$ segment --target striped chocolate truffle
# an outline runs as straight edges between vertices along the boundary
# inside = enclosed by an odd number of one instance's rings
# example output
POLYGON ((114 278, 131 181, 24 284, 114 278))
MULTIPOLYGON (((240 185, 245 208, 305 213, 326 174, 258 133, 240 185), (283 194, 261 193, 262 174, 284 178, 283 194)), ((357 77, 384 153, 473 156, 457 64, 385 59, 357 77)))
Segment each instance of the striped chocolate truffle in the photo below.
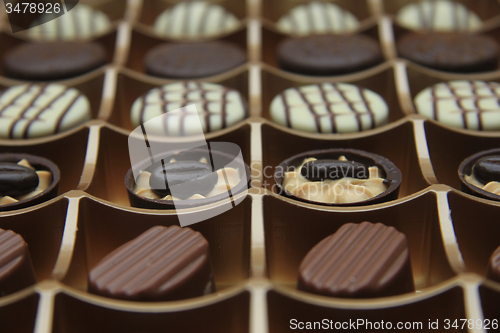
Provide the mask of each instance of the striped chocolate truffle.
POLYGON ((416 95, 414 101, 416 109, 418 113, 452 127, 475 130, 487 130, 491 131, 500 129, 500 84, 495 82, 487 82, 475 80, 457 80, 453 81, 439 83, 431 87, 426 88, 416 95))
POLYGON ((66 131, 82 124, 91 119, 90 101, 86 97, 75 88, 71 88, 58 84, 53 84, 38 83, 34 84, 29 84, 13 86, 0 93, 0 138, 19 139, 38 138, 66 131))
POLYGON ((148 134, 175 136, 197 135, 201 124, 202 129, 206 133, 226 128, 239 122, 247 117, 247 104, 241 94, 236 90, 212 83, 198 82, 179 82, 152 89, 147 93, 136 100, 131 108, 131 123, 136 127, 149 120, 163 114, 162 125, 148 130, 148 134), (196 112, 190 108, 182 108, 192 104, 196 105, 196 112))
POLYGON ((175 300, 200 296, 207 294, 214 291, 213 278, 210 263, 208 242, 201 234, 189 228, 155 226, 131 241, 121 246, 102 259, 89 273, 89 291, 100 295, 118 299, 142 301, 160 301, 175 300))
POLYGON ((273 99, 270 106, 270 112, 272 120, 280 125, 306 132, 321 133, 343 133, 358 132, 378 127, 388 123, 389 112, 388 107, 383 98, 375 92, 355 85, 343 83, 324 83, 298 87, 292 87, 282 92, 273 99))
POLYGON ((359 25, 359 21, 352 13, 333 3, 320 1, 313 1, 294 7, 277 21, 276 26, 280 31, 290 34, 302 35, 332 33, 347 33, 352 32, 357 29, 359 25))
POLYGON ((27 245, 22 236, 10 230, 6 230, 0 229, 0 296, 3 296, 25 288, 36 283, 36 279, 27 245))
POLYGON ((42 41, 70 41, 90 39, 107 32, 111 27, 111 23, 107 15, 102 11, 85 4, 80 3, 65 14, 54 19, 57 14, 44 14, 37 20, 33 22, 32 26, 28 31, 28 36, 32 39, 42 41), (47 22, 42 24, 39 22, 47 22))
POLYGON ((487 273, 487 278, 495 281, 500 282, 500 247, 498 247, 492 254, 489 260, 488 270, 487 273))
POLYGON ((153 29, 160 36, 172 38, 186 38, 195 39, 215 36, 235 30, 239 25, 239 21, 236 16, 229 12, 223 7, 217 4, 212 4, 207 1, 183 1, 164 11, 159 15, 155 21, 153 29))
POLYGON ((334 234, 324 239, 311 250, 300 263, 298 289, 316 294, 337 297, 365 298, 389 296, 414 291, 413 279, 406 237, 394 228, 378 223, 374 224, 367 222, 359 224, 349 223, 344 225, 334 234))
POLYGON ((412 30, 443 32, 464 32, 477 30, 481 27, 482 23, 481 19, 473 12, 458 1, 441 0, 421 1, 411 3, 401 8, 397 14, 396 21, 399 25, 412 30))

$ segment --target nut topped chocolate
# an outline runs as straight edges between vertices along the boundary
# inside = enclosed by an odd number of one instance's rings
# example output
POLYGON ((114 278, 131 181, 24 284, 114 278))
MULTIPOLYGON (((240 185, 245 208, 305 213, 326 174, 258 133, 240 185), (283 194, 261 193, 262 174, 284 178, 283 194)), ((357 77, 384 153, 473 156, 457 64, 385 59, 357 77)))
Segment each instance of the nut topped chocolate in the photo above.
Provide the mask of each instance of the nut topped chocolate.
POLYGON ((480 28, 482 23, 481 19, 473 12, 458 1, 440 0, 424 0, 410 3, 400 9, 396 17, 396 22, 400 25, 411 30, 430 31, 446 31, 463 32, 476 30, 480 28))
POLYGON ((358 19, 350 12, 334 3, 319 1, 313 1, 296 6, 278 20, 276 26, 279 30, 285 33, 299 35, 321 34, 330 33, 347 33, 355 31, 359 25, 358 19))
POLYGON ((188 81, 183 83, 172 83, 151 90, 137 99, 131 107, 131 124, 136 127, 149 120, 165 113, 166 117, 162 121, 163 125, 154 134, 158 135, 179 136, 186 136, 199 134, 199 124, 201 124, 204 134, 234 125, 248 116, 247 104, 243 96, 236 90, 212 83, 188 81), (192 108, 183 108, 191 104, 196 104, 196 113, 192 108))
POLYGON ((360 298, 385 297, 414 291, 413 278, 406 236, 392 227, 388 227, 380 223, 363 222, 359 224, 349 223, 345 224, 334 234, 324 239, 308 252, 300 264, 299 273, 298 289, 316 294, 337 297, 360 298))
POLYGON ((468 175, 465 175, 465 180, 471 184, 493 194, 499 195, 499 201, 500 199, 500 154, 498 155, 494 155, 486 156, 481 158, 475 162, 472 168, 472 174, 468 175))
POLYGON ((201 296, 213 292, 215 288, 210 264, 209 245, 206 239, 200 233, 188 228, 183 228, 174 225, 169 227, 155 226, 129 242, 121 246, 102 259, 89 273, 89 291, 100 295, 118 299, 140 301, 168 301, 201 296))
POLYGON ((414 100, 416 109, 418 113, 452 127, 476 130, 500 130, 500 84, 495 82, 488 82, 476 80, 456 80, 452 81, 439 83, 431 87, 426 88, 417 94, 414 100))
POLYGON ((0 229, 0 297, 22 289, 36 283, 36 279, 28 248, 28 247, 22 236, 10 230, 6 230, 0 229))
POLYGON ((239 19, 220 5, 211 3, 207 1, 182 1, 164 11, 156 18, 154 25, 154 31, 162 37, 198 39, 216 36, 233 31, 239 26, 239 19))
POLYGON ((358 132, 378 127, 388 123, 389 109, 383 98, 375 92, 355 85, 343 83, 323 83, 298 87, 288 88, 272 100, 270 107, 270 113, 273 121, 284 126, 302 131, 320 133, 345 133, 358 132))

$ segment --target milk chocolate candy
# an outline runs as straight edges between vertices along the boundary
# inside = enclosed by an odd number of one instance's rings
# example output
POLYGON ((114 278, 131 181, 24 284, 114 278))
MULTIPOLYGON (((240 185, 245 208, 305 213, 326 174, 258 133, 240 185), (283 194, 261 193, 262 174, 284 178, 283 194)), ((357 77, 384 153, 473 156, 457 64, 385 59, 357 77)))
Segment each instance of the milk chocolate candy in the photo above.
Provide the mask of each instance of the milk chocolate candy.
POLYGON ((188 228, 182 228, 178 226, 165 227, 161 226, 155 226, 131 241, 121 246, 102 259, 91 271, 89 275, 89 291, 100 295, 118 299, 140 301, 169 301, 201 296, 214 291, 213 279, 209 256, 209 246, 207 241, 200 233, 188 228))
POLYGON ((490 258, 489 261, 488 269, 487 274, 487 278, 488 278, 497 282, 500 282, 500 247, 498 247, 493 253, 490 258))
POLYGON ((477 179, 484 184, 487 184, 488 182, 495 181, 500 182, 500 154, 495 156, 490 156, 484 157, 478 160, 475 164, 473 168, 473 172, 477 179))
POLYGON ((324 239, 319 243, 305 256, 300 265, 298 287, 301 290, 316 294, 335 297, 366 298, 391 296, 414 291, 413 278, 406 236, 392 227, 388 227, 380 223, 373 224, 368 222, 364 222, 360 224, 349 223, 344 225, 334 234, 324 239))
POLYGON ((36 283, 36 279, 27 245, 21 235, 17 234, 13 231, 0 229, 0 297, 20 290, 36 283))

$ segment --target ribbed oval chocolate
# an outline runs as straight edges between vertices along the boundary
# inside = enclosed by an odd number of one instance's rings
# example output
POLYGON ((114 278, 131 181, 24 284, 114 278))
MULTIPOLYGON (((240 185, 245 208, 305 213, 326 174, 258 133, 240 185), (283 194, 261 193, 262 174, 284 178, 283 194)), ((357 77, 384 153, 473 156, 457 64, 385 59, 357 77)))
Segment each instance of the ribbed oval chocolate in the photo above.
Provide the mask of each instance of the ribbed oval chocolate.
POLYGON ((317 160, 308 162, 303 165, 301 171, 301 175, 311 181, 322 181, 326 179, 335 180, 347 177, 362 179, 369 179, 369 171, 367 166, 359 162, 351 161, 328 160, 324 159, 325 160, 317 160))
POLYGON ((14 163, 2 162, 0 165, 0 195, 5 196, 17 196, 26 194, 34 190, 38 186, 39 180, 38 176, 34 170, 28 167, 14 163))
POLYGON ((360 298, 389 296, 414 291, 413 280, 406 237, 394 228, 378 223, 363 222, 359 224, 351 223, 345 224, 334 234, 324 239, 319 243, 305 256, 299 268, 299 289, 317 294, 338 297, 345 297, 360 298))
POLYGON ((172 195, 181 199, 186 199, 195 194, 199 194, 204 195, 214 188, 218 180, 218 174, 212 171, 211 166, 205 163, 194 161, 179 161, 164 164, 158 167, 152 172, 150 179, 150 185, 152 190, 160 196, 172 195), (175 189, 172 194, 172 189, 175 185, 175 189))
POLYGON ((207 241, 200 233, 188 228, 182 228, 178 226, 154 226, 134 239, 116 249, 101 260, 89 273, 89 290, 94 293, 109 297, 128 300, 147 301, 166 301, 200 296, 213 291, 213 279, 209 256, 209 246, 207 241))
POLYGON ((487 156, 480 159, 476 162, 473 168, 473 172, 476 177, 481 183, 486 184, 491 181, 500 181, 500 155, 494 156, 487 156))

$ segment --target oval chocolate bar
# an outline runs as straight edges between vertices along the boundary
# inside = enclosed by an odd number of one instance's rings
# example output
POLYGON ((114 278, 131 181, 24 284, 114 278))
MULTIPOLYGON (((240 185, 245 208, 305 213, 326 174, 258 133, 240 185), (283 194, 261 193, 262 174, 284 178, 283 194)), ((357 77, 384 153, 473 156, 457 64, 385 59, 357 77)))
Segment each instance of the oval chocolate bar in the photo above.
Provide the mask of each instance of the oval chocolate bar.
POLYGON ((15 292, 36 283, 36 279, 30 256, 27 245, 22 236, 10 230, 6 230, 0 229, 0 296, 15 292))
POLYGON ((182 228, 178 226, 165 227, 161 226, 155 226, 131 241, 121 246, 102 259, 91 271, 89 275, 89 291, 100 295, 119 299, 143 301, 160 301, 175 300, 200 296, 214 291, 212 272, 209 257, 209 246, 207 241, 200 233, 188 228, 182 228))
POLYGON ((480 159, 476 162, 473 168, 473 172, 476 177, 481 183, 486 184, 492 181, 500 181, 500 156, 496 155, 497 156, 487 156, 480 159))
POLYGON ((378 223, 374 224, 367 222, 359 224, 349 223, 344 225, 334 234, 324 239, 313 248, 304 258, 299 268, 299 276, 298 289, 305 291, 326 296, 362 298, 390 296, 414 291, 413 279, 406 237, 394 228, 378 223))
POLYGON ((175 188, 173 195, 181 199, 186 199, 195 194, 205 194, 209 192, 213 189, 218 180, 218 174, 214 172, 209 164, 196 161, 177 161, 164 164, 155 169, 152 173, 150 179, 150 187, 157 195, 165 196, 171 193, 174 186, 175 188))
POLYGON ((367 166, 361 163, 353 161, 329 160, 314 160, 304 164, 301 169, 301 175, 311 181, 322 181, 326 179, 335 180, 347 177, 362 179, 369 179, 369 171, 367 166))
POLYGON ((14 163, 2 162, 0 165, 0 195, 5 196, 17 196, 26 194, 34 190, 39 185, 39 179, 34 169, 14 163))

